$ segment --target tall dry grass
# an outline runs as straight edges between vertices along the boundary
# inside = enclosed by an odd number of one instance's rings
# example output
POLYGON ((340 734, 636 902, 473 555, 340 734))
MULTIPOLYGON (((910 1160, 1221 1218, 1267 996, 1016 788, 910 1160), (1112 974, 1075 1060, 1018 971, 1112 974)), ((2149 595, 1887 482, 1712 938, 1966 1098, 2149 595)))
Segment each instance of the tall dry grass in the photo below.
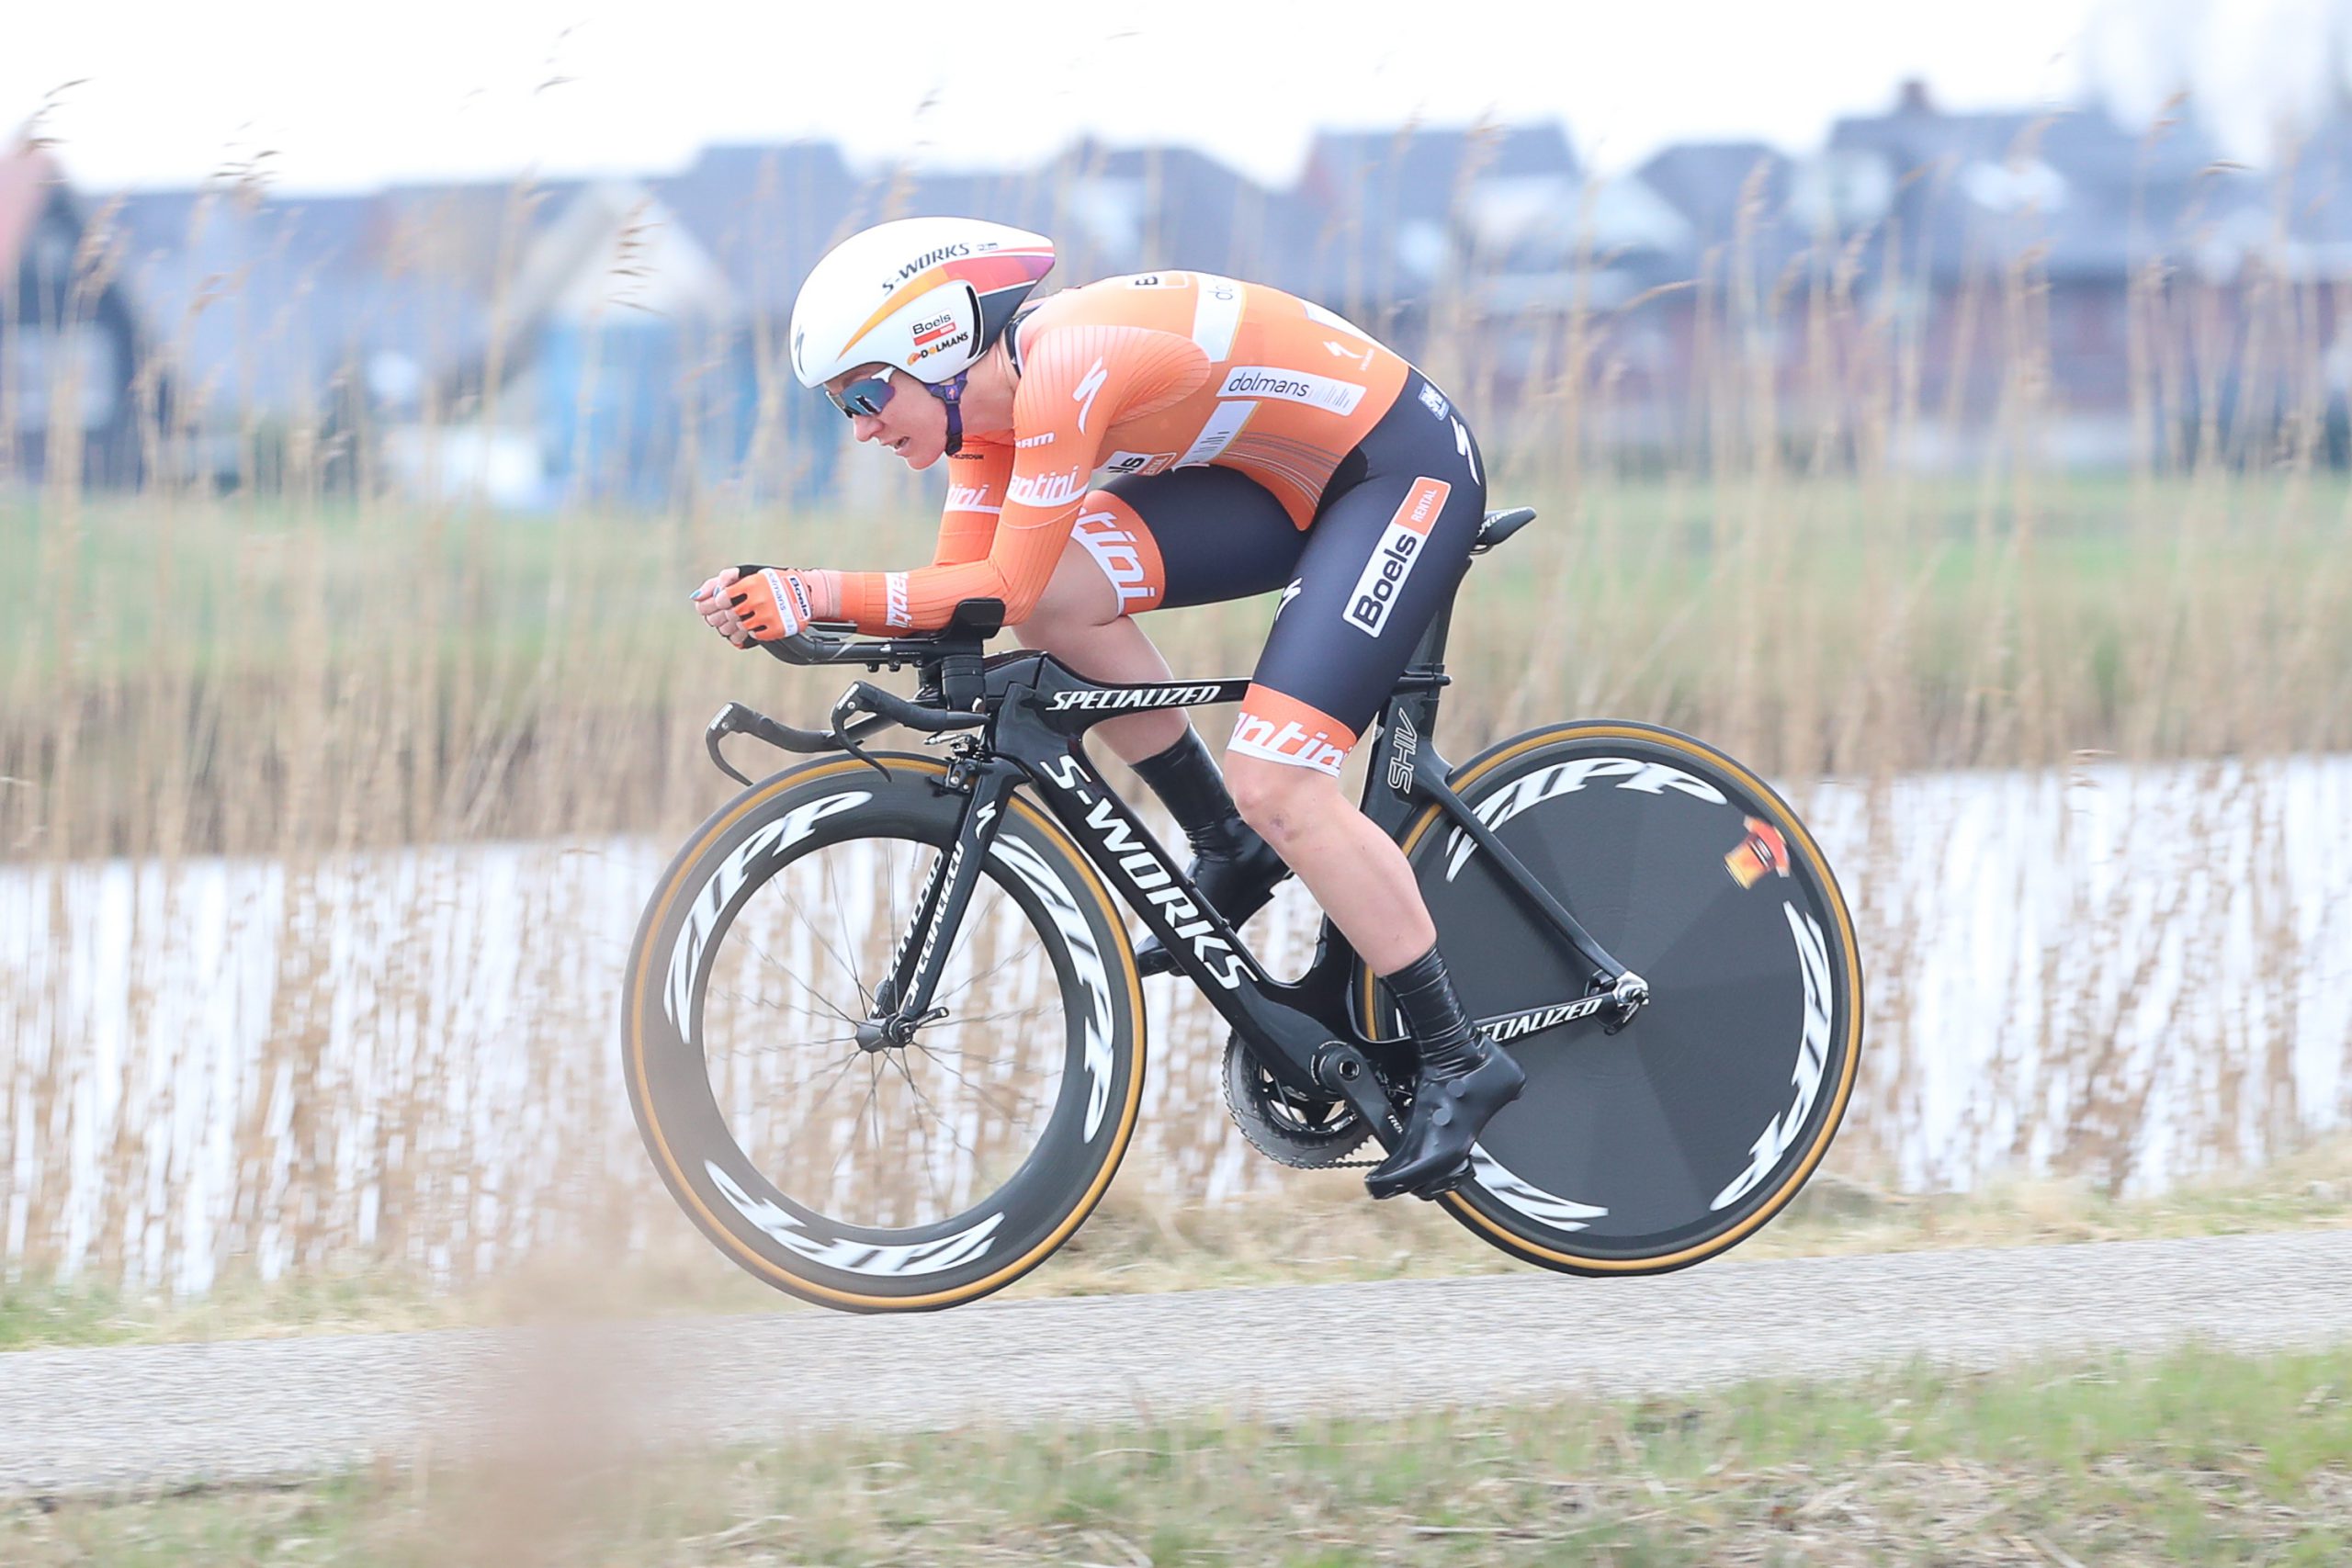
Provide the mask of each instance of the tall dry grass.
MULTIPOLYGON (((647 1196, 608 1061, 617 878, 649 878, 659 850, 725 797, 697 733, 725 698, 805 718, 840 682, 724 649, 688 615, 683 593, 715 566, 750 557, 860 565, 922 559, 930 530, 924 485, 851 462, 848 493, 817 511, 700 483, 645 515, 571 503, 545 516, 398 493, 363 461, 356 491, 328 481, 369 437, 328 417, 343 389, 311 376, 291 418, 271 424, 225 387, 168 401, 158 393, 188 321, 164 322, 138 397, 155 478, 128 495, 85 487, 73 432, 51 433, 41 479, 0 475, 0 863, 8 890, 0 1210, 8 1268, 203 1280, 217 1267, 311 1268, 355 1253, 467 1273, 555 1238, 628 1247, 671 1218, 647 1196), (237 435, 237 484, 172 478, 172 459, 215 424, 237 435), (523 840, 491 880, 433 846, 523 840)), ((2168 836, 2212 851, 2176 885, 2134 882, 2128 846, 2064 885, 2044 935, 2007 942, 1975 978, 1986 996, 2030 995, 2024 1022, 1998 1029, 1976 1141, 2115 1185, 2152 1179, 2141 1128, 2157 1103, 2211 1101, 2167 1169, 2264 1156, 2333 1123, 2343 1108, 2305 1087, 2295 999, 2342 982, 2342 957, 2297 900, 2314 828, 2272 789, 2281 760, 2352 747, 2352 544, 2346 483, 2324 462, 2327 363, 2340 353, 2338 286, 2263 270, 2218 285, 2159 258, 2130 280, 2132 460, 2119 473, 2062 468, 2049 280, 2032 254, 1915 310, 1929 281, 1918 254, 1831 235, 1786 265, 1766 255, 1756 204, 1687 283, 1605 309, 1589 288, 1606 258, 1565 257, 1566 310, 1506 315, 1475 257, 1431 310, 1430 367, 1481 420, 1499 503, 1535 503, 1545 520, 1471 574, 1441 741, 1455 756, 1539 719, 1600 711, 1673 724, 1747 756, 1808 806, 1842 791, 1846 875, 1868 937, 1875 1052, 1841 1159, 1865 1173, 1935 1183, 1965 1168, 1904 1162, 1902 1137, 1920 1121, 1928 887, 1880 898, 1923 829, 1900 794, 1922 770, 1998 770, 2066 784, 2096 760, 2191 766, 2160 805, 2168 836), (1691 384, 1664 403, 1636 396, 1635 341, 1661 322, 1691 344, 1691 384), (2288 389, 2286 403, 2220 422, 2222 383, 2288 389), (1533 344, 1530 369, 1507 378, 1487 347, 1507 337, 1533 344), (1971 455, 1939 468, 1915 458, 1959 427, 1971 455), (1965 367, 1929 398, 1931 363, 1965 367)), ((1176 1053, 1153 1090, 1161 1133, 1127 1178, 1196 1194, 1240 1159, 1215 1109, 1215 1023, 1171 991, 1154 1003, 1176 1053)), ((1245 603, 1159 615, 1150 627, 1180 671, 1245 672, 1269 610, 1245 603)), ((483 384, 436 389, 421 428, 428 446, 497 412, 525 323, 496 314, 483 384)), ((79 261, 70 310, 85 312, 124 265, 98 220, 79 261)), ((761 400, 803 395, 764 354, 761 400)), ((204 310, 267 309, 224 286, 204 310)), ((252 355, 294 352, 257 327, 252 355)))

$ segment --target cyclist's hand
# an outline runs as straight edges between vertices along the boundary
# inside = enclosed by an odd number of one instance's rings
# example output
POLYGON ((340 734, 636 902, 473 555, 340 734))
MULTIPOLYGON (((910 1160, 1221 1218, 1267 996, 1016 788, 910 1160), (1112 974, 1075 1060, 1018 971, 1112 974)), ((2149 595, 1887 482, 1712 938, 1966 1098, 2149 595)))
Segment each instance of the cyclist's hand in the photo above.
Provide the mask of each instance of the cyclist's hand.
POLYGON ((737 615, 732 597, 728 592, 737 583, 742 575, 739 569, 731 567, 723 570, 695 590, 692 597, 695 608, 708 625, 739 649, 750 649, 755 641, 737 615))
POLYGON ((729 604, 740 626, 752 638, 763 642, 775 641, 803 631, 815 617, 810 575, 790 568, 763 567, 747 570, 719 595, 729 604))

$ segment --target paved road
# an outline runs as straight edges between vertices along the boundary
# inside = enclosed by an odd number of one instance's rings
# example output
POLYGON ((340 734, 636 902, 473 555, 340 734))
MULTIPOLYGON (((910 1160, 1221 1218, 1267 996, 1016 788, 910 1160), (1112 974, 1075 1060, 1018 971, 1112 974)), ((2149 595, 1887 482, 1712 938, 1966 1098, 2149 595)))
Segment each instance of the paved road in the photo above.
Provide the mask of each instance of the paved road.
POLYGON ((1273 1416, 1393 1410, 1409 1403, 1497 1404, 1577 1393, 1671 1392, 1759 1376, 1840 1374, 1918 1356, 1975 1368, 2041 1351, 2093 1347, 2147 1348, 2197 1337, 2246 1348, 2334 1344, 2352 1337, 2352 1231, 2297 1235, 1718 1264, 1656 1279, 1589 1282, 1545 1274, 999 1303, 917 1317, 857 1318, 811 1312, 548 1329, 457 1331, 0 1354, 0 1495, 151 1488, 300 1475, 376 1458, 453 1457, 484 1442, 562 1461, 606 1456, 665 1437, 745 1439, 842 1427, 904 1429, 994 1418, 1113 1420, 1217 1410, 1273 1416), (1414 1387, 1395 1387, 1396 1367, 1408 1359, 1419 1369, 1414 1387))

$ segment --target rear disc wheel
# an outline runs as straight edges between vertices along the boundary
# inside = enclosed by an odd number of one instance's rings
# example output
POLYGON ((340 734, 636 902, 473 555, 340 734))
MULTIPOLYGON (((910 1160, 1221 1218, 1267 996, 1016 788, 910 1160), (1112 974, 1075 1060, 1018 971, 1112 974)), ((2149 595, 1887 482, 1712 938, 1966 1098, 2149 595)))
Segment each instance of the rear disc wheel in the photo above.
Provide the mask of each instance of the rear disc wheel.
MULTIPOLYGON (((1598 720, 1555 727, 1509 740, 1456 770, 1451 787, 1607 950, 1649 984, 1650 999, 1617 1034, 1605 1033, 1600 1017, 1565 1022, 1510 1039, 1507 1048, 1529 1075, 1525 1091, 1488 1124, 1474 1155, 1472 1180, 1439 1200, 1481 1238, 1531 1262, 1577 1274, 1652 1273, 1686 1267, 1734 1247, 1783 1207, 1819 1164, 1845 1111, 1858 1065, 1863 1027, 1860 967, 1850 913, 1818 848, 1785 801, 1725 753, 1665 728, 1598 720)), ((1484 1019, 1582 999, 1593 987, 1588 969, 1493 869, 1492 859, 1432 807, 1412 819, 1400 840, 1438 928, 1440 948, 1471 1016, 1484 1019)), ((1365 976, 1358 998, 1375 1033, 1398 1032, 1365 976)))

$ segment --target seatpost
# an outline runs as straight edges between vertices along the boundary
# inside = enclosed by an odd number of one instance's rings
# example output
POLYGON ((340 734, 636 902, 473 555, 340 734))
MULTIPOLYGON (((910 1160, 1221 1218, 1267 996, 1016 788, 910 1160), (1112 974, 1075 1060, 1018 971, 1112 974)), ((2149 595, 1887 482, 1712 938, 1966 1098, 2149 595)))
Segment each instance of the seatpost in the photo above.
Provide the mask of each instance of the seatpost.
POLYGON ((1418 670, 1425 667, 1432 672, 1442 672, 1455 599, 1450 595, 1428 626, 1408 664, 1408 669, 1418 670))

